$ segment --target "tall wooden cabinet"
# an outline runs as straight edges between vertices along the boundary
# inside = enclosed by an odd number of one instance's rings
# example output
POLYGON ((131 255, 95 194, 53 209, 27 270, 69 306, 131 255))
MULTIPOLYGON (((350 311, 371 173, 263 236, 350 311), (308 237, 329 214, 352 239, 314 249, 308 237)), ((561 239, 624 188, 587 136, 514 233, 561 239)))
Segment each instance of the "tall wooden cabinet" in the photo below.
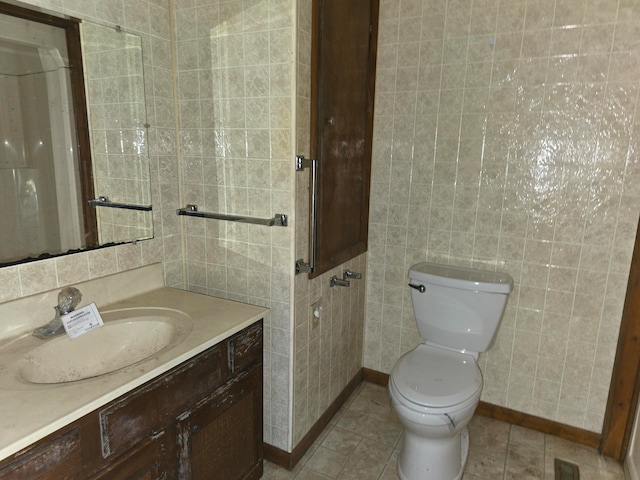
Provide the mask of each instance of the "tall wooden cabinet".
POLYGON ((318 160, 318 175, 315 270, 310 277, 317 276, 367 251, 374 105, 379 0, 313 0, 312 72, 311 97, 311 155, 318 160))

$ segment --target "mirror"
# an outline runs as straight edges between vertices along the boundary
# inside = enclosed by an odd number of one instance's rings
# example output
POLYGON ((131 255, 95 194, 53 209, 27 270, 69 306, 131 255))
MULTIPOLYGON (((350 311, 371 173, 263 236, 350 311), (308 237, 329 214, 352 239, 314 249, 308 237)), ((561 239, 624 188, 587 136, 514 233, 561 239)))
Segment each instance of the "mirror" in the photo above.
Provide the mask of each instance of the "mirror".
POLYGON ((0 231, 0 266, 63 254, 110 244, 140 240, 153 237, 150 186, 141 38, 114 28, 110 28, 22 7, 13 3, 0 2, 0 217, 4 226, 0 231))
POLYGON ((145 208, 151 204, 148 149, 141 38, 117 28, 112 28, 83 21, 81 25, 81 34, 94 180, 96 198, 104 198, 115 204, 124 204, 141 208, 110 208, 108 204, 96 207, 99 244, 115 243, 153 237, 152 214, 145 208))

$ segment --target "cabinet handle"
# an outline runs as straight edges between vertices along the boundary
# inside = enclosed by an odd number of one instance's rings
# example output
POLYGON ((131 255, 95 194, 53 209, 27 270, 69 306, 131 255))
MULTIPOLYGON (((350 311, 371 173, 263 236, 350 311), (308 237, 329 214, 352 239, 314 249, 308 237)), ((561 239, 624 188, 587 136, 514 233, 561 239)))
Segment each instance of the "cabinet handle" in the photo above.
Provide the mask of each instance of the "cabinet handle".
POLYGON ((301 155, 296 155, 295 160, 295 167, 296 171, 302 171, 306 168, 311 168, 310 212, 309 257, 309 262, 305 263, 303 259, 296 260, 295 267, 295 274, 306 273, 313 273, 315 270, 315 266, 317 258, 317 223, 318 201, 318 159, 307 159, 301 155))

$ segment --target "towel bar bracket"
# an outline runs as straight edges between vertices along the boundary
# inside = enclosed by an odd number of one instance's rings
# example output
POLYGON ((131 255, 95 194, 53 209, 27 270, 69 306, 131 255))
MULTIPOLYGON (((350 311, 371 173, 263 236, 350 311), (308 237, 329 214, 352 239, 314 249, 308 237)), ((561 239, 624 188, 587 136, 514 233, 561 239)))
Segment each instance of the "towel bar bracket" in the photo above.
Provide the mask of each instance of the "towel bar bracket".
POLYGON ((303 261, 303 259, 298 259, 295 263, 295 274, 297 275, 303 273, 313 273, 314 269, 313 268, 310 264, 303 261))

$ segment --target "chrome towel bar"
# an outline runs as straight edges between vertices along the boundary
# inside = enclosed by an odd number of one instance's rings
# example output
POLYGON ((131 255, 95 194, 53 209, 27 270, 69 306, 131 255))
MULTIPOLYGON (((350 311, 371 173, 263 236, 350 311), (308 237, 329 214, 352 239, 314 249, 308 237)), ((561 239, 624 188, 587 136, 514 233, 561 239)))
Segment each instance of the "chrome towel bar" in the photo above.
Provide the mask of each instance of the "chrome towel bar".
POLYGON ((317 256, 317 221, 318 199, 318 159, 308 159, 301 155, 296 155, 295 160, 295 167, 296 171, 302 171, 306 168, 310 168, 311 172, 310 199, 310 234, 309 257, 309 262, 305 262, 301 259, 296 260, 295 267, 295 274, 306 273, 314 273, 317 256))
POLYGON ((288 226, 288 217, 284 214, 277 214, 272 218, 265 219, 261 218, 243 216, 199 211, 197 205, 192 204, 188 204, 185 208, 181 208, 176 211, 176 215, 192 216, 196 217, 221 220, 270 226, 280 226, 284 227, 288 226))
POLYGON ((98 206, 103 207, 123 209, 143 211, 152 211, 152 205, 143 205, 124 203, 113 202, 109 200, 109 198, 105 196, 101 196, 96 199, 87 200, 90 206, 98 206))

